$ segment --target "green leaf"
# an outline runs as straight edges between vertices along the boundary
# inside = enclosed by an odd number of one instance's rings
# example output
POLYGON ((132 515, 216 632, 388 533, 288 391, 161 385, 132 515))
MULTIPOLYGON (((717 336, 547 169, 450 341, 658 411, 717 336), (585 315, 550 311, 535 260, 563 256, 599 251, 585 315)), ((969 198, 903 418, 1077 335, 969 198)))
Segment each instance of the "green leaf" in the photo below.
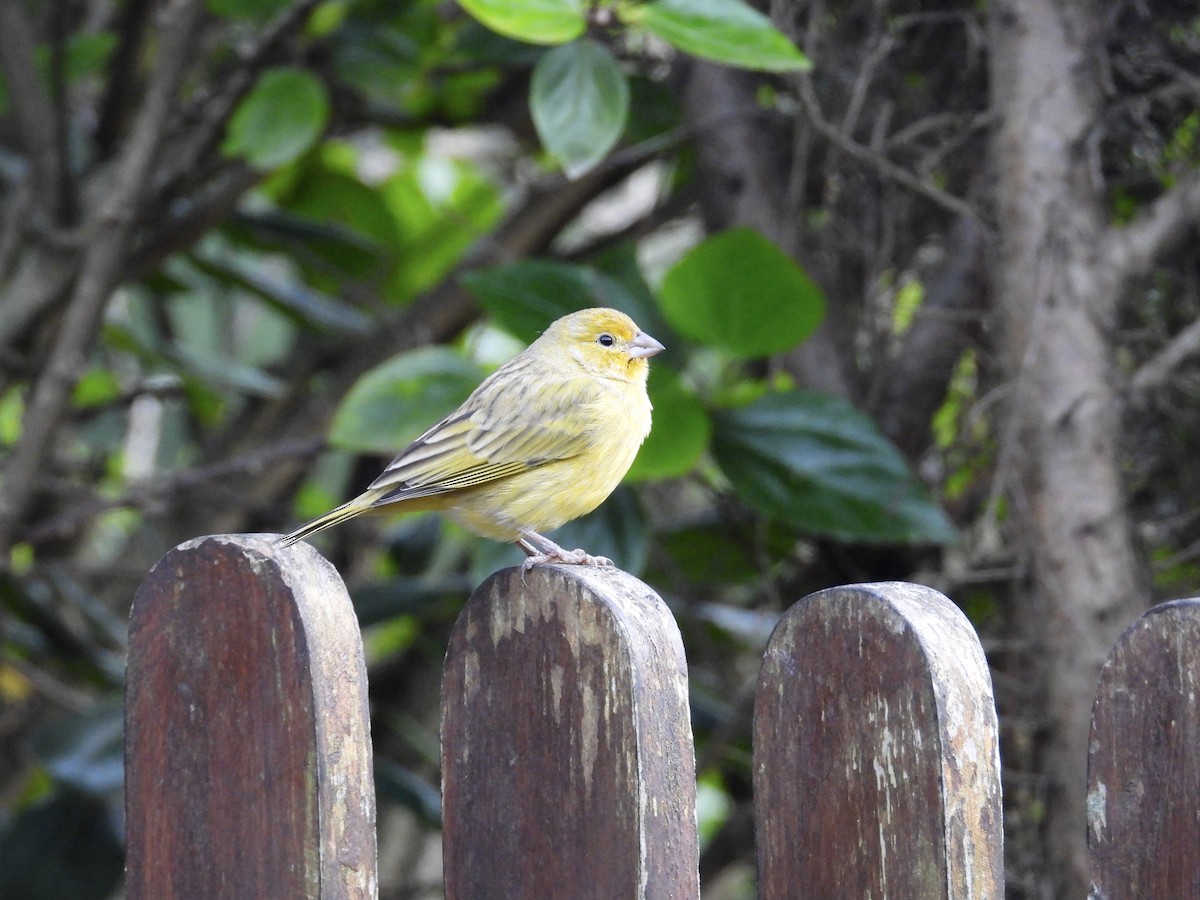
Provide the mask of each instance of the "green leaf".
POLYGON ((578 177, 595 167, 616 143, 622 134, 629 112, 629 84, 612 55, 605 47, 591 40, 580 40, 561 46, 545 54, 534 69, 531 82, 530 103, 533 120, 543 145, 562 165, 569 178, 578 177))
POLYGON ((120 382, 115 373, 109 369, 101 368, 93 368, 84 373, 76 384, 72 397, 72 403, 78 409, 88 409, 106 405, 113 402, 121 396, 122 391, 120 382))
POLYGON ((745 407, 724 411, 716 416, 712 447, 717 462, 744 502, 761 511, 812 533, 863 542, 950 543, 958 539, 952 524, 908 467, 900 452, 879 432, 872 421, 843 400, 811 392, 795 391, 767 395, 745 407))
POLYGON ((335 446, 362 452, 397 453, 432 425, 457 408, 482 379, 482 371, 459 354, 445 347, 428 347, 395 357, 366 373, 347 394, 335 415, 329 438, 335 446))
POLYGON ((681 382, 672 370, 664 366, 651 364, 649 391, 653 406, 653 425, 650 433, 640 449, 627 477, 629 481, 660 479, 678 477, 688 473, 696 466, 708 445, 711 429, 711 423, 708 414, 699 398, 681 382))
POLYGON ((323 132, 329 117, 329 100, 323 84, 311 73, 297 68, 281 67, 265 71, 249 94, 243 99, 231 118, 222 151, 228 156, 240 156, 256 168, 269 170, 297 159, 316 143, 323 132))
POLYGON ((765 16, 739 0, 657 0, 648 4, 617 7, 625 24, 640 24, 670 44, 690 54, 740 68, 777 72, 810 70, 812 64, 765 16))
POLYGON ((663 310, 672 326, 682 334, 701 343, 722 348, 738 358, 760 357, 790 349, 810 335, 824 317, 824 294, 794 262, 765 237, 750 228, 739 227, 714 236, 693 248, 666 275, 659 294, 663 310))
POLYGON ((98 73, 106 63, 119 42, 115 33, 108 31, 100 31, 89 33, 81 33, 74 35, 68 40, 66 59, 66 73, 69 80, 73 82, 92 74, 98 73))
POLYGON ((394 219, 401 237, 396 250, 397 264, 384 289, 385 298, 396 303, 405 302, 442 281, 483 234, 487 234, 503 212, 503 201, 497 188, 470 163, 423 154, 382 185, 379 192, 394 219))
POLYGON ((579 37, 586 28, 585 8, 582 0, 460 0, 460 5, 472 16, 489 28, 502 35, 531 43, 548 45, 565 43, 579 37))
POLYGON ((636 318, 641 305, 620 282, 587 267, 554 261, 526 260, 485 270, 478 270, 461 275, 461 282, 500 325, 525 342, 531 342, 555 319, 580 309, 602 306, 618 309, 636 318))

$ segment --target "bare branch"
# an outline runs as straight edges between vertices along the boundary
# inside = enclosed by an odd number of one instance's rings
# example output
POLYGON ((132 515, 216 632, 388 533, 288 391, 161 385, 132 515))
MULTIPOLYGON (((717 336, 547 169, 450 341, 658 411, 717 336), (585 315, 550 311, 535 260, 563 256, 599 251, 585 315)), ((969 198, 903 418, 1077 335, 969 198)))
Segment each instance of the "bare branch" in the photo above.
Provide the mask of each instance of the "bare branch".
POLYGON ((122 9, 117 25, 119 43, 112 56, 96 134, 96 142, 101 156, 106 157, 114 150, 127 119, 135 85, 135 77, 152 7, 152 0, 127 0, 122 9))
POLYGON ((319 0, 297 0, 238 49, 233 68, 213 92, 196 103, 196 108, 184 111, 181 117, 184 121, 195 120, 194 124, 172 144, 172 153, 153 178, 153 192, 160 197, 167 194, 178 181, 194 177, 204 157, 221 139, 228 121, 240 101, 251 88, 259 72, 265 67, 282 40, 300 26, 319 0))
POLYGON ((1200 171, 1194 170, 1158 199, 1147 209, 1126 226, 1111 228, 1106 236, 1106 258, 1118 280, 1125 281, 1144 273, 1166 252, 1183 241, 1190 229, 1200 225, 1200 171))
POLYGON ((12 107, 23 139, 26 156, 32 171, 37 194, 48 215, 48 224, 59 224, 58 191, 56 184, 61 164, 61 150, 55 139, 56 115, 53 102, 38 73, 34 58, 35 39, 32 27, 18 0, 0 0, 0 61, 12 107))
POLYGON ((973 220, 987 231, 991 230, 974 206, 926 181, 921 179, 890 160, 854 140, 827 119, 821 110, 809 76, 801 75, 795 79, 798 86, 798 94, 807 117, 815 129, 850 157, 872 169, 881 176, 924 197, 957 216, 973 220))
POLYGON ((58 516, 39 524, 28 532, 27 539, 33 543, 66 538, 81 526, 102 513, 115 508, 145 509, 186 491, 190 491, 239 475, 257 475, 282 462, 307 459, 317 454, 324 446, 323 438, 310 438, 302 440, 287 440, 233 459, 224 460, 194 469, 170 473, 150 481, 135 484, 118 497, 110 498, 98 497, 89 503, 75 504, 58 516))
POLYGON ((1166 384, 1178 368, 1190 359, 1200 354, 1200 321, 1196 321, 1186 327, 1170 341, 1153 357, 1141 366, 1133 375, 1130 381, 1130 387, 1136 397, 1141 398, 1166 384))
POLYGON ((129 248, 148 172, 159 152, 166 119, 196 45, 195 33, 204 5, 203 0, 176 0, 166 11, 164 31, 159 42, 159 53, 144 101, 124 150, 117 161, 114 179, 88 224, 91 235, 63 322, 29 403, 20 440, 9 455, 0 487, 0 567, 7 565, 11 545, 37 485, 37 474, 44 466, 59 425, 112 291, 116 288, 129 248))

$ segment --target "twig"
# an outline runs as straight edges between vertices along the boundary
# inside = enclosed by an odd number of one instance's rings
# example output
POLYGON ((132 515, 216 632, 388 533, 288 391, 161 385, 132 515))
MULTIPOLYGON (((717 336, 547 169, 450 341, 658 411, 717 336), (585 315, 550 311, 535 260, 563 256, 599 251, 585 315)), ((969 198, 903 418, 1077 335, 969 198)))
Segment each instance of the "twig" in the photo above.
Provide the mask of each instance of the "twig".
POLYGON ((305 17, 318 4, 319 0, 297 0, 257 33, 254 39, 238 49, 233 69, 214 92, 184 111, 179 118, 183 121, 198 120, 179 139, 172 142, 172 152, 152 179, 154 192, 158 197, 170 192, 171 186, 182 180, 194 177, 208 151, 220 140, 228 121, 240 101, 246 94, 280 42, 302 24, 305 17))
POLYGON ((143 509, 167 497, 237 475, 257 474, 280 462, 314 456, 326 445, 323 439, 312 437, 299 440, 288 440, 230 460, 225 460, 201 467, 171 474, 132 486, 117 498, 99 498, 87 503, 77 505, 29 530, 25 539, 34 544, 50 540, 59 540, 72 534, 78 526, 111 509, 124 508, 143 509))
POLYGON ((261 173, 240 162, 228 165, 222 173, 210 181, 201 195, 193 198, 191 203, 181 212, 167 209, 152 231, 142 236, 142 242, 132 250, 122 276, 123 280, 138 279, 151 273, 168 257, 177 251, 190 246, 214 226, 229 219, 245 193, 262 179, 261 173))
POLYGON ((8 459, 0 489, 0 568, 8 566, 9 550, 37 485, 37 474, 47 459, 61 419, 109 299, 117 284, 128 251, 146 179, 162 142, 163 126, 197 42, 196 31, 204 5, 203 0, 176 0, 166 12, 166 25, 159 43, 159 56, 144 100, 123 153, 117 161, 115 177, 89 224, 94 236, 85 253, 66 313, 42 374, 35 387, 23 423, 23 434, 8 459))
POLYGON ((872 169, 882 176, 926 198, 955 215, 973 220, 987 231, 991 230, 972 205, 919 178, 888 159, 854 140, 826 119, 821 110, 809 76, 801 75, 796 78, 798 94, 807 117, 815 129, 850 157, 872 169))

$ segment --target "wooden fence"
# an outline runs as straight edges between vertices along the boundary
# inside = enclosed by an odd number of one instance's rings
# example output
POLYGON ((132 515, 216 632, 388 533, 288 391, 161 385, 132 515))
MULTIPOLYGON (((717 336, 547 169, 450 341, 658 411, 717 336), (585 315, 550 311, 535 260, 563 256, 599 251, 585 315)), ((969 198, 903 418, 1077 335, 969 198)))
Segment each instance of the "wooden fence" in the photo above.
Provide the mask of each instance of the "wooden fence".
MULTIPOLYGON (((201 538, 172 550, 150 572, 133 602, 126 704, 128 895, 133 900, 215 898, 360 898, 377 896, 374 808, 365 668, 355 616, 337 572, 306 544, 282 549, 269 536, 235 535, 201 538)), ((445 660, 442 711, 444 870, 448 898, 695 898, 699 895, 694 762, 683 649, 675 622, 654 590, 620 570, 547 567, 497 572, 475 591, 456 625, 445 660)), ((783 615, 766 649, 755 705, 754 765, 760 898, 1003 898, 1001 791, 996 719, 987 666, 975 634, 961 612, 940 593, 914 584, 840 586, 808 596, 783 615)), ((1200 896, 1200 601, 1178 601, 1147 612, 1120 640, 1102 673, 1093 718, 1087 815, 1096 897, 1161 900, 1200 896)))

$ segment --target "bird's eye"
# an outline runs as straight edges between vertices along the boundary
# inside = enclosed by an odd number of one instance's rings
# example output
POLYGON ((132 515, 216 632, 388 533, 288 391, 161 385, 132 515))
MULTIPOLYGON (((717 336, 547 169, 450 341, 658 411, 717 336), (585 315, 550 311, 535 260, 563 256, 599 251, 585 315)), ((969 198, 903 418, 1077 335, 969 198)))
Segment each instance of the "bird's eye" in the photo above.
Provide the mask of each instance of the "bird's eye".
POLYGON ((610 334, 604 333, 597 338, 598 343, 606 347, 610 347, 614 345, 615 341, 614 337, 610 334))

